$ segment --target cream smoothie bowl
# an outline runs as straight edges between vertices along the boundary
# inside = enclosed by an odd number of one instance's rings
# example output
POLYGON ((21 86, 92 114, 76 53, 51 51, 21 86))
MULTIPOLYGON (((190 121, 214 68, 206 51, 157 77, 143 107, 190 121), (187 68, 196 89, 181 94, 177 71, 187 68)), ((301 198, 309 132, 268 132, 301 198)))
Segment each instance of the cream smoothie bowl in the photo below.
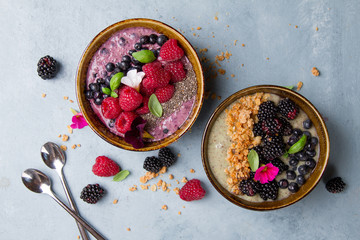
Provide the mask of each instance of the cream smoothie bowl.
POLYGON ((225 100, 214 114, 208 124, 203 140, 203 163, 208 176, 215 187, 222 195, 238 205, 260 210, 272 209, 288 205, 304 196, 310 191, 309 186, 315 186, 318 179, 321 175, 323 167, 324 155, 327 163, 327 151, 318 140, 322 141, 323 135, 319 140, 319 126, 314 117, 307 113, 285 94, 285 97, 270 91, 258 91, 253 93, 246 94, 225 100))

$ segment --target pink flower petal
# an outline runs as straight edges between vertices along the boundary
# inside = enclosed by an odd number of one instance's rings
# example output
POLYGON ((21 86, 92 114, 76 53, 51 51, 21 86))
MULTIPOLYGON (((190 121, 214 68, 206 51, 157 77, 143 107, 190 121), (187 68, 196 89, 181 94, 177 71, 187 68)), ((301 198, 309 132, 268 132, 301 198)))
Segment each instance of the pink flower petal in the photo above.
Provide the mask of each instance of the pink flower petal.
POLYGON ((72 119, 72 123, 74 123, 70 125, 71 128, 76 129, 81 129, 86 126, 88 125, 88 124, 85 119, 82 115, 81 113, 78 114, 73 116, 72 119))

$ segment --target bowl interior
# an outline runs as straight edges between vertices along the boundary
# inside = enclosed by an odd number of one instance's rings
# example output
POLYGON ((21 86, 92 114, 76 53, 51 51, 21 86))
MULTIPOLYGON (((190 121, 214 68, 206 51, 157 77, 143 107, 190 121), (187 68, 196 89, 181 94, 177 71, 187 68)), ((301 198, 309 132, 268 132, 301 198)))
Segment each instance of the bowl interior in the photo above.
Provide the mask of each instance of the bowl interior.
POLYGON ((169 145, 183 135, 192 125, 195 121, 200 111, 203 102, 204 82, 201 64, 196 52, 189 42, 177 31, 171 27, 163 23, 149 19, 129 19, 114 24, 105 29, 94 38, 87 47, 82 56, 78 66, 76 81, 76 88, 77 98, 81 111, 92 130, 96 132, 99 136, 108 142, 116 146, 127 150, 138 151, 144 151, 155 150, 169 145), (129 144, 125 142, 123 138, 112 133, 101 121, 94 112, 91 107, 90 103, 85 96, 87 72, 91 59, 98 49, 115 33, 123 29, 130 28, 132 27, 143 27, 152 29, 159 33, 178 40, 179 45, 181 46, 192 65, 197 78, 197 92, 195 102, 192 110, 187 120, 175 133, 160 141, 145 143, 145 147, 140 149, 135 149, 129 144))
POLYGON ((299 94, 286 88, 269 85, 263 85, 261 86, 256 86, 244 89, 232 95, 221 103, 210 118, 208 122, 203 136, 202 147, 202 159, 204 168, 209 179, 218 192, 228 200, 237 205, 242 207, 254 210, 272 210, 288 206, 305 197, 316 185, 319 181, 324 171, 328 161, 329 155, 329 139, 326 126, 321 116, 314 106, 305 98, 299 94), (213 125, 218 116, 231 104, 235 101, 244 96, 253 94, 259 92, 270 93, 278 95, 283 98, 288 98, 294 101, 308 116, 312 122, 317 132, 319 140, 319 158, 315 168, 306 182, 297 193, 291 195, 287 198, 280 200, 260 202, 259 203, 247 201, 231 193, 220 184, 215 177, 210 167, 207 152, 207 150, 210 132, 213 125))

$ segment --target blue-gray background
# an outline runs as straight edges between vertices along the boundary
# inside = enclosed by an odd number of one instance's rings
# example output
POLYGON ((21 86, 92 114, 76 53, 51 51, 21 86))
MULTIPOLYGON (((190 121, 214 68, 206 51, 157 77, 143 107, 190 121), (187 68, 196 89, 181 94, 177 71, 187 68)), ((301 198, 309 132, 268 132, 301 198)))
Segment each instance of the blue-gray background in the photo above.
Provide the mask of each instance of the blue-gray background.
POLYGON ((140 1, 12 1, 0 0, 1 105, 0 132, 0 239, 75 239, 79 234, 73 219, 48 197, 30 192, 23 186, 20 177, 22 170, 33 167, 44 171, 52 177, 55 191, 64 199, 63 191, 55 173, 45 167, 40 158, 39 150, 41 145, 47 141, 61 142, 57 135, 67 133, 67 126, 71 120, 70 107, 78 109, 76 104, 63 100, 63 95, 75 100, 75 75, 78 62, 83 51, 89 42, 99 31, 120 20, 137 17, 153 18, 185 31, 185 35, 195 47, 210 49, 205 55, 211 60, 221 51, 227 50, 233 54, 229 62, 222 64, 227 74, 206 83, 206 88, 225 98, 236 91, 256 84, 294 85, 300 80, 305 84, 300 92, 314 104, 327 120, 327 124, 331 139, 331 158, 323 180, 336 175, 342 176, 348 185, 344 193, 333 195, 327 192, 323 181, 303 200, 287 208, 270 212, 254 212, 237 207, 223 198, 213 189, 202 168, 200 153, 201 137, 208 117, 221 100, 206 100, 200 115, 191 131, 171 146, 174 150, 181 153, 179 160, 169 171, 179 180, 184 176, 200 179, 206 187, 207 195, 202 201, 186 203, 173 193, 143 191, 129 192, 128 188, 133 184, 139 185, 139 177, 143 174, 142 163, 145 157, 152 153, 134 153, 115 148, 102 140, 88 127, 73 132, 67 146, 77 143, 83 144, 81 148, 67 151, 68 162, 64 170, 82 216, 86 219, 109 239, 342 239, 358 239, 360 234, 359 203, 360 162, 359 155, 359 75, 360 1, 327 1, 323 0, 303 1, 140 1), (123 168, 131 170, 131 174, 125 182, 115 183, 110 179, 98 178, 90 172, 97 155, 106 155, 117 161, 123 168), (61 70, 55 80, 43 81, 36 75, 36 64, 38 59, 48 53, 61 63, 61 70), (88 205, 79 199, 79 193, 86 184, 99 182, 109 193, 97 205, 88 205), (321 72, 320 77, 314 77, 310 71, 315 65, 321 72), (195 168, 196 174, 189 174, 189 168, 195 168), (170 208, 166 211, 161 210, 163 203, 170 208), (112 204, 113 199, 120 199, 117 205, 112 204), (48 94, 44 100, 41 96, 42 92, 48 94), (190 31, 201 26, 201 31, 190 31), (234 40, 238 40, 237 46, 233 46, 234 40), (131 228, 131 232, 126 231, 127 226, 131 228))

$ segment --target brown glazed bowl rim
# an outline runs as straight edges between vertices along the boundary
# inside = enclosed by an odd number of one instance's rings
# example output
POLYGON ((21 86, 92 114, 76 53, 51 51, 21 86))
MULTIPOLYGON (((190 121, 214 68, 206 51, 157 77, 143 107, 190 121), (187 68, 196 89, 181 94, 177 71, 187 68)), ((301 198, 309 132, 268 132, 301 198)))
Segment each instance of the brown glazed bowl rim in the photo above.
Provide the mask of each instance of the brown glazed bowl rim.
POLYGON ((204 79, 202 67, 198 56, 195 50, 188 40, 179 32, 177 30, 166 24, 152 19, 140 18, 134 18, 121 21, 113 24, 103 30, 93 38, 86 48, 82 55, 77 69, 76 80, 76 95, 80 110, 88 123, 90 128, 100 137, 114 146, 127 150, 134 151, 151 151, 165 147, 176 141, 191 128, 199 114, 203 103, 204 87, 204 79), (195 102, 192 110, 189 116, 182 126, 175 132, 171 135, 159 141, 149 143, 145 143, 145 147, 140 149, 136 149, 124 141, 124 139, 110 132, 107 128, 96 115, 92 109, 89 102, 85 97, 84 85, 85 85, 88 67, 94 54, 101 46, 105 42, 116 32, 130 27, 144 27, 153 29, 158 33, 167 35, 170 38, 176 38, 181 46, 192 65, 197 78, 197 92, 195 102))
POLYGON ((313 190, 320 180, 328 162, 330 150, 330 143, 327 128, 322 117, 315 107, 304 97, 298 93, 289 89, 283 87, 272 85, 257 85, 241 90, 233 94, 222 102, 216 109, 209 119, 203 134, 201 150, 203 167, 211 183, 218 192, 229 201, 236 205, 247 209, 260 211, 273 210, 285 207, 295 203, 303 198, 313 190), (230 193, 226 188, 222 187, 213 174, 210 167, 207 155, 207 150, 209 134, 214 123, 217 118, 231 103, 244 96, 253 94, 258 92, 261 92, 277 94, 281 97, 287 97, 294 101, 308 116, 316 129, 319 139, 319 158, 316 166, 304 185, 300 187, 299 191, 282 200, 268 201, 255 203, 242 199, 235 195, 230 193))

